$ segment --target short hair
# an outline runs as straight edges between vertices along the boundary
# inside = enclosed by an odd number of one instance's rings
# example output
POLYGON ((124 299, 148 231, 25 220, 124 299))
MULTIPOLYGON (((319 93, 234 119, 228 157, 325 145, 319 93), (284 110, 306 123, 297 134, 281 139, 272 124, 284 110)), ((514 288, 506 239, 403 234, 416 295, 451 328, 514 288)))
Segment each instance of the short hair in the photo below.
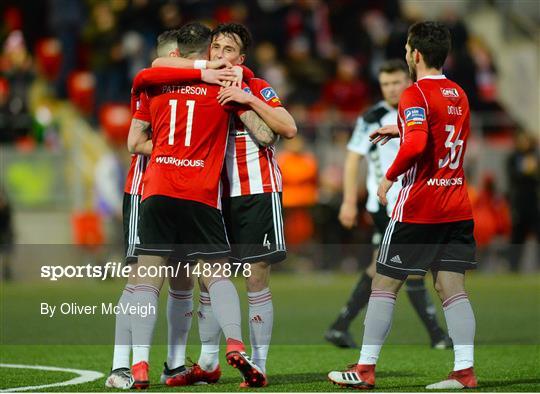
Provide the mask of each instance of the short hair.
POLYGON ((212 34, 212 40, 216 37, 221 34, 231 37, 234 40, 240 45, 240 53, 245 54, 252 44, 252 38, 251 34, 247 28, 243 25, 238 23, 226 23, 218 25, 213 31, 212 34), (238 43, 237 37, 241 40, 238 43))
POLYGON ((168 30, 160 34, 157 38, 157 48, 158 56, 167 56, 169 51, 173 50, 178 48, 178 30, 172 29, 173 30, 168 30))
POLYGON ((384 61, 381 65, 379 69, 379 74, 384 73, 392 73, 396 72, 401 71, 407 74, 408 76, 409 72, 409 69, 407 65, 403 60, 399 59, 391 59, 384 61))
POLYGON ((409 27, 408 34, 408 43, 412 51, 417 50, 422 54, 427 67, 439 69, 443 67, 445 61, 451 48, 451 39, 449 29, 443 24, 439 22, 434 22, 429 21, 425 22, 418 22, 409 27))
POLYGON ((188 57, 192 55, 199 55, 207 52, 210 43, 212 32, 208 27, 199 22, 193 22, 185 25, 178 29, 178 40, 177 38, 179 52, 182 57, 188 57))

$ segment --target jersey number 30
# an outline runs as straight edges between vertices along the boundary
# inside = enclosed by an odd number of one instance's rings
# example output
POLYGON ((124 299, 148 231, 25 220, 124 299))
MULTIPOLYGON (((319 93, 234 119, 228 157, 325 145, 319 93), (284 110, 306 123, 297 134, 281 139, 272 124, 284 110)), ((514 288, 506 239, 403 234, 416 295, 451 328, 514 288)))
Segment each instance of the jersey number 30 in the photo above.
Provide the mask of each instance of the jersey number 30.
POLYGON ((447 138, 445 142, 445 147, 451 150, 447 154, 444 159, 439 159, 439 168, 443 168, 448 165, 450 169, 458 169, 460 160, 462 153, 462 148, 464 141, 458 138, 454 141, 452 141, 454 137, 455 131, 455 126, 451 125, 446 125, 445 131, 449 133, 447 138))
MULTIPOLYGON (((184 146, 190 146, 192 130, 193 119, 195 104, 195 100, 187 100, 186 105, 188 109, 187 115, 186 128, 186 132, 184 146)), ((168 145, 174 145, 174 139, 176 128, 176 120, 177 104, 178 100, 172 99, 168 101, 171 108, 170 117, 170 130, 168 138, 168 145)))

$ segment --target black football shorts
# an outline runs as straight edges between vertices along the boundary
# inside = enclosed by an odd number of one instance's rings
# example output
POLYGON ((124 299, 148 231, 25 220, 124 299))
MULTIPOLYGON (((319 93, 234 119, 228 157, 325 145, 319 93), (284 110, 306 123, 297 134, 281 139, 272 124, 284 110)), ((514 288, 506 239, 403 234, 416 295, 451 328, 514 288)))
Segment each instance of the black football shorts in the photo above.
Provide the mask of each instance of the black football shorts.
POLYGON ((138 255, 156 255, 178 259, 182 261, 195 262, 199 259, 215 259, 229 256, 230 249, 221 212, 217 209, 199 202, 158 195, 147 197, 142 203, 139 230, 140 244, 136 248, 138 255))
POLYGON ((377 273, 397 279, 404 280, 409 275, 425 275, 429 269, 433 271, 447 271, 461 273, 476 268, 476 243, 473 235, 474 225, 473 220, 432 224, 403 223, 391 219, 387 227, 379 251, 377 262, 377 273))
POLYGON ((281 193, 273 192, 225 198, 223 199, 222 207, 228 235, 232 250, 231 259, 247 263, 261 262, 274 263, 283 261, 286 257, 286 251, 282 212, 281 193))

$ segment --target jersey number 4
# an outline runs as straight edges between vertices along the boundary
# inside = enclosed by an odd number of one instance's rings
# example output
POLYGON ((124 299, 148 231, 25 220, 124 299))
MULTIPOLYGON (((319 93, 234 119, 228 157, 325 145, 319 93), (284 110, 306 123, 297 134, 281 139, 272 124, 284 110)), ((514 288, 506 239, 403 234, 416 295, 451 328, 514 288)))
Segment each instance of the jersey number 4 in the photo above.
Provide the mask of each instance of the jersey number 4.
POLYGON ((445 142, 445 147, 450 150, 447 154, 444 159, 439 159, 439 168, 443 168, 448 165, 450 169, 458 169, 460 160, 462 153, 462 148, 464 141, 458 138, 460 133, 459 132, 454 142, 453 140, 455 132, 455 126, 451 125, 446 125, 445 131, 449 133, 447 138, 445 142))
MULTIPOLYGON (((195 104, 195 100, 187 100, 186 105, 188 109, 187 115, 186 128, 185 143, 184 141, 185 146, 190 146, 192 129, 193 119, 195 104)), ((172 99, 168 101, 171 108, 170 117, 170 130, 168 138, 168 145, 174 145, 174 139, 176 128, 176 120, 177 104, 178 100, 172 99)))

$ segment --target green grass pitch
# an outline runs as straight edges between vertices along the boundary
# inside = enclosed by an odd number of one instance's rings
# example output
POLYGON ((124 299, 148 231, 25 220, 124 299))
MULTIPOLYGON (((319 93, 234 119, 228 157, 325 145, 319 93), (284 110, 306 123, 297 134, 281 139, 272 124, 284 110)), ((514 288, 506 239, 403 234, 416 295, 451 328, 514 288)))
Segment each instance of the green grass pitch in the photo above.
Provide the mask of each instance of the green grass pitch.
MULTIPOLYGON (((50 366, 98 371, 107 374, 111 366, 114 319, 110 316, 91 316, 47 318, 39 314, 39 303, 76 302, 80 304, 117 300, 123 282, 93 282, 85 281, 22 284, 18 283, 0 283, 1 307, 1 363, 50 366)), ((272 279, 273 299, 276 311, 273 340, 267 367, 270 385, 260 391, 298 392, 315 391, 346 391, 330 384, 326 379, 327 372, 357 361, 359 350, 341 350, 326 344, 321 337, 348 296, 356 277, 335 274, 292 274, 278 273, 272 279)), ((540 391, 540 276, 485 276, 474 274, 467 281, 467 287, 477 318, 476 369, 480 387, 477 391, 540 391)), ((428 338, 405 295, 399 295, 392 331, 382 352, 377 371, 377 391, 422 391, 425 385, 442 379, 451 369, 453 356, 451 351, 430 350, 428 338)), ((64 381, 76 376, 70 373, 0 368, 0 389, 39 385, 64 381)), ((191 392, 238 391, 239 373, 224 363, 222 351, 222 380, 215 385, 174 388, 154 384, 150 391, 187 391, 191 392)), ((166 354, 166 324, 164 314, 165 297, 162 293, 159 320, 151 356, 151 380, 157 383, 166 354)), ((102 379, 86 384, 48 388, 44 391, 107 391, 102 379)), ((198 354, 196 318, 189 339, 188 355, 196 361, 198 354)), ((352 330, 357 340, 361 341, 363 314, 353 324, 352 330)), ((244 311, 247 306, 242 284, 238 282, 244 311)))

